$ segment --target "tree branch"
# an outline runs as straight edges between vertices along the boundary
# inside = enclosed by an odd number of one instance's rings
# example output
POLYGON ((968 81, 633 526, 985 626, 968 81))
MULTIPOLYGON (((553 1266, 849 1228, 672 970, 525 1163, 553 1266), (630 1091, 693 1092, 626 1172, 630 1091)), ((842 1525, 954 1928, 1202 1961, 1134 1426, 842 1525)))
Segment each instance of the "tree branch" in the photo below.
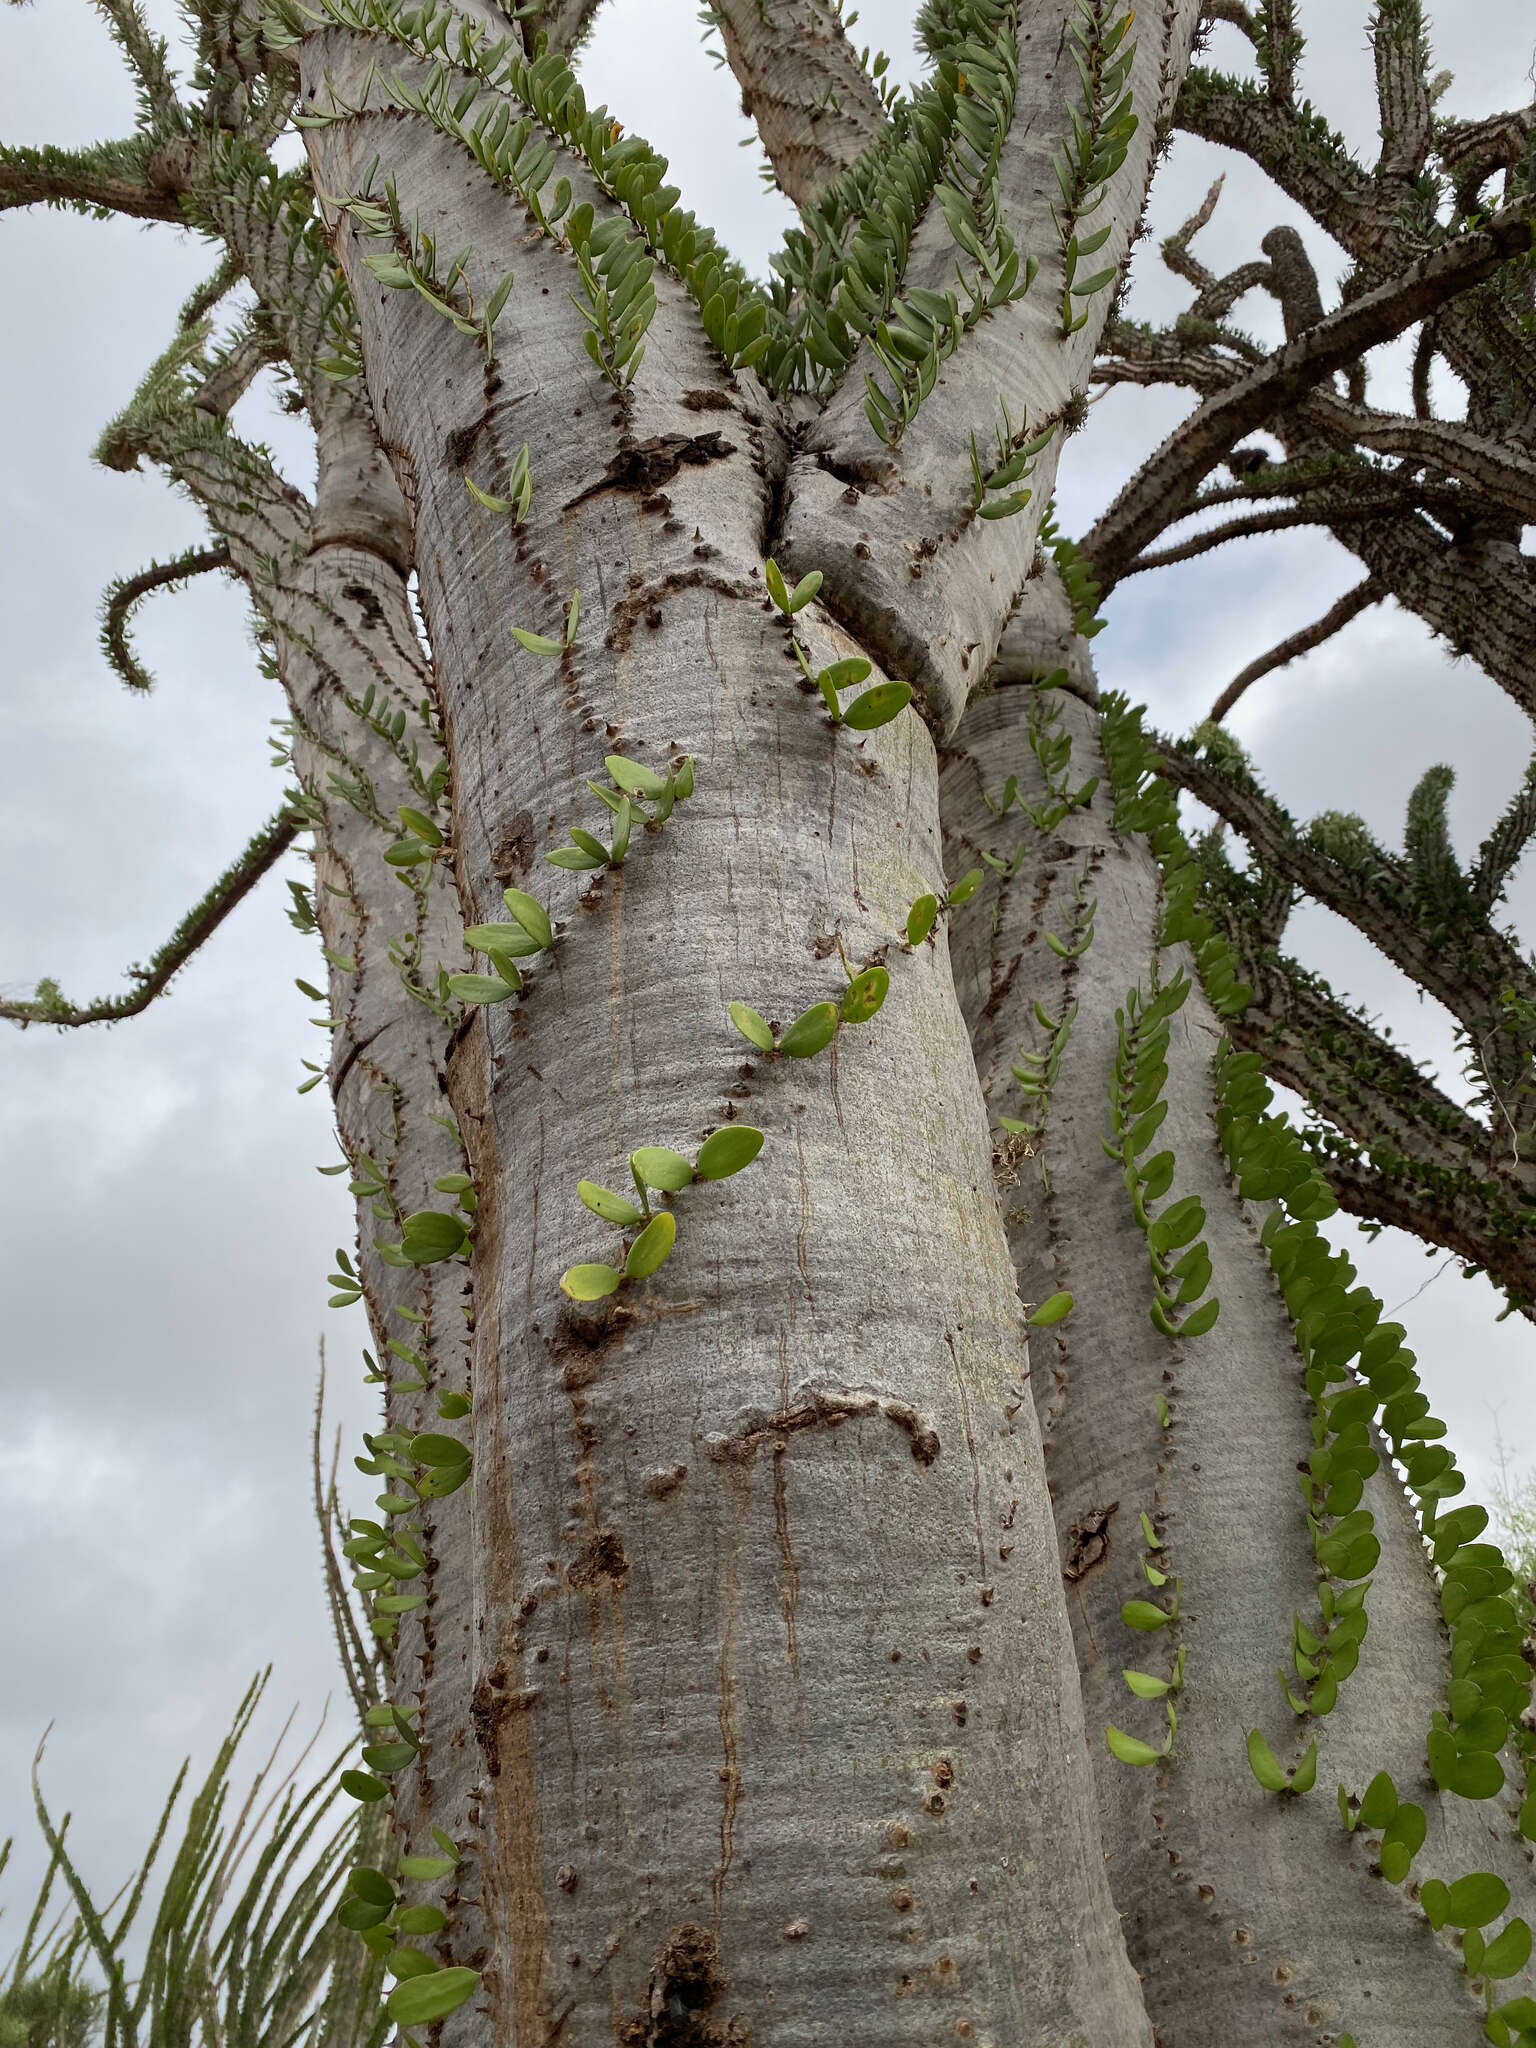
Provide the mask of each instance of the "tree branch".
POLYGON ((1536 974, 1507 938, 1478 919, 1469 888, 1465 916, 1420 899, 1412 865, 1376 846, 1357 819, 1317 819, 1304 834, 1244 768, 1219 763, 1186 743, 1159 737, 1160 774, 1198 799, 1240 833, 1265 871, 1283 877, 1310 897, 1341 915, 1421 988, 1441 1002, 1476 1045, 1500 989, 1536 1003, 1536 974))
POLYGON ((145 1010, 294 842, 305 821, 286 807, 273 817, 186 916, 146 966, 130 968, 129 974, 139 985, 130 993, 77 1005, 68 1001, 53 980, 40 980, 33 1000, 0 1000, 0 1017, 23 1026, 42 1024, 69 1027, 118 1021, 145 1010))
POLYGON ((879 92, 847 38, 834 0, 714 0, 713 10, 732 72, 741 88, 741 109, 755 124, 779 186, 798 208, 815 203, 829 184, 883 137, 890 125, 879 92))
POLYGON ((1415 262, 1397 279, 1333 311, 1200 408, 1172 434, 1123 490, 1082 543, 1107 592, 1132 560, 1168 523, 1170 509, 1182 505, 1207 473, 1250 431, 1273 419, 1352 360, 1428 315, 1448 298, 1493 275, 1508 258, 1531 247, 1534 201, 1524 201, 1495 217, 1484 229, 1462 236, 1415 262))
POLYGON ((230 566, 230 550, 222 542, 209 547, 191 549, 165 563, 151 562, 145 569, 111 584, 104 596, 99 640, 104 657, 128 688, 147 694, 154 688, 154 679, 137 659, 128 634, 129 621, 138 604, 154 591, 178 589, 194 576, 230 566))
POLYGON ((1307 627, 1281 641, 1238 673, 1212 704, 1208 719, 1219 724, 1252 684, 1327 641, 1364 610, 1379 602, 1387 592, 1373 573, 1338 600, 1326 613, 1307 627))
POLYGON ((82 150, 0 146, 0 211, 43 204, 104 219, 115 215, 185 224, 185 217, 175 188, 154 183, 148 174, 150 151, 143 138, 135 137, 82 150))

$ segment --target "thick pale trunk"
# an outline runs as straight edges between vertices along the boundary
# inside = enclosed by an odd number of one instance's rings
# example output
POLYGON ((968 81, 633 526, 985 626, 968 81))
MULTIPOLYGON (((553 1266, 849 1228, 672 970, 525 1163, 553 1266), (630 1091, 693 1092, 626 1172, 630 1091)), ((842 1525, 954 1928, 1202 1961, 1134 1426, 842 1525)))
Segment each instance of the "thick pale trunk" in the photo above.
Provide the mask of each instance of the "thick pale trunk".
MULTIPOLYGON (((520 1000, 477 1012, 456 1044, 449 1085, 477 1177, 474 1487, 443 1514, 436 1568, 474 1594, 474 1682, 455 1723, 432 1724, 422 1770, 441 1825, 479 1839, 490 1952, 471 2037, 513 2043, 936 2040, 1110 2048, 1150 2039, 1107 1892, 1016 1298, 995 1204, 975 1074, 941 945, 905 955, 899 941, 911 900, 941 886, 934 745, 911 713, 867 739, 829 728, 763 592, 759 560, 783 455, 772 421, 720 372, 686 303, 662 278, 643 379, 619 397, 572 344, 567 267, 449 147, 412 121, 366 119, 311 133, 322 188, 354 190, 374 153, 440 247, 473 244, 476 282, 517 268, 494 365, 409 294, 378 290, 343 231, 382 437, 414 501, 419 566, 454 774, 454 855, 467 920, 502 917, 502 886, 532 887, 552 908, 558 937, 520 1000), (766 1129, 763 1156, 737 1179, 677 1195, 678 1249, 656 1276, 593 1310, 562 1298, 564 1268, 615 1254, 618 1238, 579 1204, 579 1179, 623 1185, 627 1151, 654 1142, 687 1152, 731 1121, 766 1129), (577 881, 542 864, 573 821, 599 822, 583 785, 615 747, 652 763, 696 755, 697 792, 615 872, 577 881), (882 956, 892 972, 886 1007, 812 1062, 763 1058, 731 1031, 725 1004, 739 996, 780 1021, 845 987, 837 943, 856 967, 882 956), (530 442, 534 505, 520 528, 474 505, 463 472, 493 491, 522 440, 530 442), (555 634, 573 587, 590 622, 558 660, 524 651, 511 627, 555 634), (453 1811, 444 1760, 478 1748, 479 1798, 453 1811)), ((335 37, 311 55, 345 96, 369 55, 335 37)), ((816 658, 857 651, 813 608, 798 623, 816 658)))
MULTIPOLYGON (((1414 1879, 1492 1869, 1511 1885, 1516 1913, 1530 1906, 1529 1854, 1504 1798, 1479 1804, 1436 1794, 1425 1770, 1425 1733, 1446 1696, 1446 1644, 1428 1558, 1400 1487, 1380 1474, 1365 1490, 1382 1545, 1361 1661, 1328 1719, 1294 1724, 1275 1673, 1289 1659, 1293 1613, 1315 1622, 1318 1570, 1295 1475, 1313 1448, 1301 1363, 1255 1227, 1262 1215, 1233 1192, 1215 1136, 1212 1055, 1222 1032, 1197 983, 1171 1024, 1166 1120, 1155 1142, 1176 1156, 1172 1198, 1201 1197, 1221 1316, 1209 1333, 1173 1344, 1151 1325, 1147 1241, 1134 1218, 1119 1164, 1104 1154, 1119 1010, 1136 985, 1151 993, 1161 879, 1145 841, 1116 835, 1095 709, 1064 689, 1042 692, 1035 706, 1072 738, 1071 788, 1099 775, 1097 796, 1044 830, 987 808, 1013 774, 1032 803, 1048 796, 1025 732, 1033 690, 1004 687, 972 704, 942 771, 942 796, 949 867, 1028 842, 1020 867, 997 901, 960 913, 952 939, 957 981, 991 1114, 1039 1121, 1009 1072, 1020 1051, 1044 1046, 1034 1003, 1055 1020, 1077 1004, 1040 1138, 999 1137, 998 1184, 1024 1299, 1071 1290, 1073 1315, 1033 1345, 1033 1370, 1114 1894, 1163 2048, 1227 2048, 1240 2040, 1318 2045, 1352 2030, 1361 2042, 1470 2047, 1481 2038, 1480 2007, 1447 1941, 1437 1940, 1412 1899, 1371 1871, 1380 1836, 1342 1829, 1333 1792, 1340 1779, 1357 1795, 1383 1767, 1430 1818, 1414 1879), (1110 1723, 1160 1745, 1163 1706, 1131 1696, 1123 1667, 1169 1676, 1176 1648, 1188 1653, 1175 1745, 1165 1762, 1136 1769, 1111 1756, 1102 1731, 1110 1723), (1246 1732, 1259 1726, 1287 1765, 1318 1735, 1318 1788, 1304 1799, 1261 1792, 1245 1757, 1246 1732), (1160 1598, 1141 1573, 1142 1557, 1182 1581, 1181 1620, 1149 1635, 1121 1621, 1125 1602, 1160 1598), (1073 935, 1078 886, 1097 905, 1091 945, 1065 962, 1045 941, 1073 935), (1140 1515, 1149 1516, 1162 1548, 1149 1550, 1140 1515)), ((1036 597, 1031 585, 1013 633, 1016 674, 1047 672, 1059 658, 1059 620, 1047 617, 1039 660, 1023 647, 1036 597)), ((1181 946, 1162 955, 1162 979, 1194 967, 1181 946)))

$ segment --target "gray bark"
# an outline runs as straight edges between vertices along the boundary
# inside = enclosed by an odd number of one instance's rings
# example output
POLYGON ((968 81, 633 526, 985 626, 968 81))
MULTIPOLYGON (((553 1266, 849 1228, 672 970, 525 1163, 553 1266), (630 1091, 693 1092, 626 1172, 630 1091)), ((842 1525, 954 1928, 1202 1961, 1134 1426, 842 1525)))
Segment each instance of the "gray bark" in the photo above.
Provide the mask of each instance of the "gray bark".
MULTIPOLYGON (((1115 834, 1095 711, 1076 691, 1047 693, 1073 743, 1072 786, 1099 774, 1099 793, 1044 835, 1012 813, 1005 829, 982 800, 1014 775, 1034 802, 1046 794, 1022 730, 1031 691, 1005 686, 973 704, 942 767, 942 804, 950 868, 1027 836, 1031 846, 997 907, 961 913, 952 937, 956 978, 991 1113, 1032 1117, 1009 1072, 1020 1047, 1040 1044, 1034 1001, 1054 1017, 1079 1004, 1040 1141, 1000 1140, 997 1165, 1011 1249, 1026 1300, 1069 1288, 1078 1304, 1069 1320, 1034 1343, 1034 1375, 1113 1890, 1163 2048, 1224 2048, 1237 2040, 1320 2045, 1349 2030, 1360 2040, 1468 2048, 1481 2038, 1480 2008, 1446 1940, 1436 1938, 1410 1897, 1371 1872, 1374 1837, 1342 1829, 1333 1796, 1338 1780, 1356 1794, 1383 1767, 1430 1818, 1414 1879, 1492 1869, 1510 1885, 1517 1914, 1532 1906, 1531 1860, 1507 1796, 1480 1805, 1436 1793, 1425 1768, 1424 1736, 1447 1685, 1446 1639, 1427 1555, 1402 1489, 1381 1473, 1365 1492, 1383 1546, 1360 1663, 1328 1719, 1295 1724, 1276 1683, 1295 1612, 1314 1610, 1317 1572, 1295 1471, 1313 1448, 1301 1364, 1256 1229, 1263 1214, 1232 1191, 1214 1132, 1211 1057, 1222 1030, 1197 984, 1173 1022, 1165 1122, 1156 1142, 1176 1154, 1172 1196, 1200 1195, 1222 1311, 1213 1331, 1175 1345, 1152 1328, 1146 1246, 1115 1163, 1103 1151, 1118 1008, 1137 981, 1148 989, 1161 880, 1147 845, 1115 834), (1125 1666, 1167 1676, 1176 1645, 1188 1650, 1176 1745, 1167 1761, 1138 1770, 1108 1753, 1106 1723, 1160 1742, 1161 1703, 1134 1700, 1120 1676, 1125 1666), (1123 1603, 1149 1595, 1139 1565, 1144 1511, 1163 1540, 1154 1562, 1183 1580, 1181 1621, 1149 1637, 1122 1623, 1123 1603), (1289 1765, 1316 1732, 1321 1755, 1316 1791, 1301 1799, 1264 1794, 1251 1776, 1243 1741, 1257 1725, 1289 1765), (1043 937, 1070 930, 1074 885, 1083 875, 1098 905, 1094 940, 1080 960, 1062 962, 1043 937)), ((1057 666, 1059 633, 1049 590, 1030 585, 1010 633, 1018 681, 1057 666), (1042 648, 1028 660, 1028 625, 1044 612, 1042 648)), ((1164 955, 1162 975, 1195 970, 1182 946, 1164 955)))
MULTIPOLYGON (((489 1944, 478 2039, 828 2042, 850 2031, 894 2042, 1144 2043, 1150 2038, 1108 1896, 1032 1409, 1021 1315, 996 1211, 976 1080, 941 945, 906 958, 898 941, 912 898, 941 884, 934 743, 911 713, 864 741, 830 729, 800 680, 758 569, 784 448, 755 388, 726 380, 679 291, 661 275, 644 377, 617 397, 575 347, 565 263, 424 123, 369 117, 310 131, 320 188, 353 191, 374 154, 441 247, 473 246, 473 283, 517 269, 494 366, 409 295, 374 286, 349 223, 340 230, 382 439, 408 490, 454 776, 454 858, 466 921, 498 918, 504 884, 535 888, 560 928, 521 1000, 476 1013, 457 1040, 448 1080, 478 1183, 473 1498, 443 1517, 438 1568, 474 1588, 474 1690, 431 1734, 424 1769, 478 1744, 479 1798, 441 1824, 479 1831, 489 1944), (563 1302, 560 1273, 616 1246, 575 1197, 579 1178, 619 1183, 628 1149, 652 1141, 691 1153, 710 1127, 756 1121, 770 1141, 741 1179, 682 1192, 672 1261, 595 1313, 563 1302), (613 746, 653 762, 697 754, 698 793, 616 873, 581 883, 542 867, 613 746), (806 1066, 752 1056, 723 1014, 737 995, 782 1021, 843 987, 836 938, 856 966, 884 954, 893 988, 879 1017, 806 1066), (519 528, 469 500, 463 465, 492 480, 527 439, 534 506, 519 528), (555 633, 573 586, 591 623, 557 662, 523 651, 510 627, 555 633)), ((306 51, 306 83, 355 101, 370 51, 334 34, 306 51)), ((857 649, 816 607, 799 624, 817 659, 857 649)))

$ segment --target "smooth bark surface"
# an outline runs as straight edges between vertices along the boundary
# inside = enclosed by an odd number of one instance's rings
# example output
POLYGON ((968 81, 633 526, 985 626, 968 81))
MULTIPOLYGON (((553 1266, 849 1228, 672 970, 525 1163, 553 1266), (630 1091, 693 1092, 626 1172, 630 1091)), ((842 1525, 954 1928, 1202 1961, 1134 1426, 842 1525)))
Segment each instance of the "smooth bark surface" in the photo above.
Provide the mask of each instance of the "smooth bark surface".
MULTIPOLYGON (((474 1737, 482 1775, 467 1821, 484 1832, 487 2039, 830 2042, 848 2031, 919 2043, 966 2026, 977 2041, 1095 2046, 1150 2039, 1106 1889, 1015 1293, 995 1207, 975 1076, 941 947, 900 951, 907 906, 941 882, 933 743, 911 713, 861 742, 808 697, 758 567, 784 451, 762 402, 724 376, 677 289, 661 276, 644 377, 617 396, 573 343, 565 260, 420 123, 371 118, 313 131, 319 183, 346 192, 376 153, 439 243, 471 241, 481 276, 517 269, 494 364, 406 294, 376 288, 343 229, 381 435, 414 503, 420 572, 455 780, 454 858, 467 921, 496 919, 508 883, 549 900, 558 943, 529 973, 527 995, 467 1021, 449 1075, 477 1183, 474 1500, 439 1537, 439 1571, 473 1575, 475 1681, 458 1726, 433 1728, 424 1769, 474 1737), (576 1199, 580 1178, 621 1186, 630 1148, 661 1142, 691 1155, 709 1130, 737 1120, 768 1131, 763 1157, 738 1178, 677 1195, 678 1249, 656 1277, 590 1309, 563 1300, 560 1273, 618 1245, 576 1199), (583 786, 612 748, 658 765, 694 753, 698 791, 615 872, 577 882, 540 859, 593 804, 583 786), (782 1021, 846 986, 838 942, 855 968, 884 957, 893 981, 885 1009, 814 1062, 764 1061, 725 1019, 735 996, 782 1021), (472 503, 463 470, 494 483, 522 439, 530 443, 533 508, 520 528, 472 503), (522 649, 513 625, 553 635, 575 587, 590 623, 558 660, 522 649)), ((331 35, 307 59, 346 98, 369 52, 331 35)), ((798 621, 815 660, 856 650, 813 608, 798 621)))
MULTIPOLYGON (((1172 1024, 1166 1119, 1157 1141, 1176 1155, 1172 1197, 1201 1196, 1221 1313, 1213 1331, 1173 1344, 1152 1327, 1147 1249, 1115 1161, 1104 1154, 1117 1010, 1137 983, 1150 992, 1161 880, 1147 845, 1115 834, 1095 710, 1062 690, 1043 697, 1073 741, 1072 786, 1099 774, 1099 793, 1045 834, 987 808, 1012 773, 1033 802, 1046 794, 1023 730, 1032 691, 1004 687, 973 704, 942 769, 944 822, 950 867, 1028 838, 1029 850, 996 909, 962 913, 953 939, 957 978, 991 1115, 1034 1116, 1009 1074, 1020 1048, 1041 1044, 1033 1003, 1055 1017, 1078 1005, 1040 1140, 999 1137, 997 1175, 1024 1299, 1072 1290, 1072 1317, 1033 1345, 1033 1391, 1041 1422, 1114 1894, 1163 2048, 1225 2048, 1235 2040, 1320 2045, 1349 2030, 1360 2040, 1468 2048, 1481 2038, 1481 2002, 1409 1897, 1371 1871, 1379 1838, 1341 1828, 1332 1791, 1338 1780, 1357 1793, 1384 1767, 1430 1817, 1419 1873, 1452 1879, 1474 1868, 1502 1874, 1520 1912, 1530 1901, 1530 1856, 1507 1795, 1481 1804, 1436 1794, 1425 1769, 1424 1736, 1448 1682, 1445 1635, 1427 1554, 1400 1486, 1380 1473, 1365 1492, 1382 1544, 1360 1664, 1327 1719, 1295 1723, 1275 1677, 1289 1650, 1292 1615, 1315 1611, 1316 1564, 1295 1473, 1313 1447, 1301 1363, 1256 1230, 1262 1213, 1234 1195, 1215 1138, 1211 1057, 1222 1031, 1197 982, 1172 1024), (1125 1666, 1167 1676, 1177 1645, 1188 1650, 1175 1747, 1164 1763, 1134 1769, 1109 1754, 1106 1723, 1160 1743, 1162 1704, 1134 1699, 1121 1678, 1125 1666), (1257 1725, 1287 1765, 1318 1735, 1318 1788, 1306 1798, 1275 1798, 1254 1783, 1243 1742, 1257 1725), (1140 1557, 1182 1580, 1181 1620, 1151 1636, 1124 1625, 1123 1604, 1148 1597, 1140 1557), (1062 962, 1044 938, 1069 932, 1079 879, 1098 904, 1093 942, 1079 960, 1062 962), (1148 1514, 1163 1548, 1150 1552, 1137 1519, 1148 1514)), ((1035 604, 1030 587, 1014 630, 1022 672, 1024 626, 1035 604)), ((1162 978, 1193 965, 1177 947, 1162 956, 1162 978)), ((1054 633, 1035 670, 1054 665, 1054 633)))

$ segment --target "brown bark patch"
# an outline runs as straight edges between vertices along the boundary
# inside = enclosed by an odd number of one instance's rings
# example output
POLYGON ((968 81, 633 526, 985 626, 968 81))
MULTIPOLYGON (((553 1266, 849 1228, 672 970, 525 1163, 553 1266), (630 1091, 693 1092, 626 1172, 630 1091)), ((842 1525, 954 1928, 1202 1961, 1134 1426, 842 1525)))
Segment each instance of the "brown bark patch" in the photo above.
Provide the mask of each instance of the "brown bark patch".
POLYGON ((667 434, 640 442, 630 442, 613 458, 600 480, 577 495, 561 509, 569 512, 577 505, 610 490, 648 497, 657 493, 675 478, 681 466, 700 466, 733 455, 737 450, 716 429, 699 435, 667 434))
POLYGON ((1071 1583, 1079 1581, 1108 1555, 1110 1546, 1109 1523, 1119 1504, 1117 1500, 1105 1506, 1088 1510, 1072 1524, 1068 1531, 1062 1571, 1064 1579, 1071 1583))
POLYGON ((516 883, 529 871, 534 855, 534 828, 531 813, 524 809, 504 828, 491 853, 491 872, 503 887, 516 883))
POLYGON ((527 1711, 540 1696, 541 1688, 533 1687, 513 1692, 506 1691, 511 1673, 504 1659, 494 1671, 477 1682, 471 1699, 471 1718, 477 1740, 486 1760, 488 1772, 493 1779, 499 1777, 501 1768, 501 1731, 508 1718, 517 1713, 527 1711))
POLYGON ((670 1934, 653 1962, 646 2010, 619 2026, 616 2037, 621 2048, 750 2048, 750 2028, 738 2015, 722 2021, 708 2017, 726 1988, 715 1935, 696 1923, 684 1923, 670 1934))
POLYGON ((629 1568, 629 1561, 619 1536, 613 1530, 601 1530, 582 1550, 567 1570, 567 1579, 572 1586, 585 1590, 593 1590, 605 1582, 616 1587, 622 1585, 629 1568))

